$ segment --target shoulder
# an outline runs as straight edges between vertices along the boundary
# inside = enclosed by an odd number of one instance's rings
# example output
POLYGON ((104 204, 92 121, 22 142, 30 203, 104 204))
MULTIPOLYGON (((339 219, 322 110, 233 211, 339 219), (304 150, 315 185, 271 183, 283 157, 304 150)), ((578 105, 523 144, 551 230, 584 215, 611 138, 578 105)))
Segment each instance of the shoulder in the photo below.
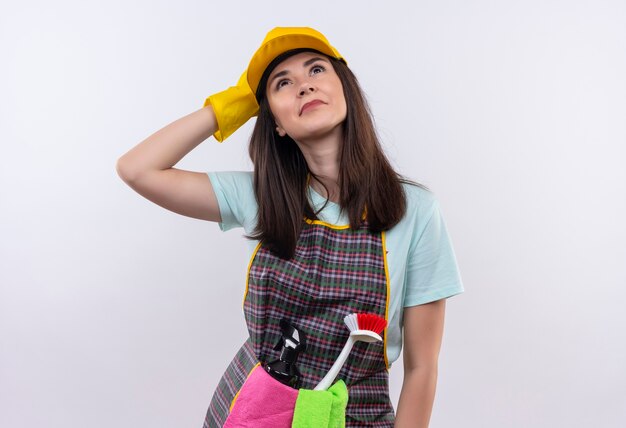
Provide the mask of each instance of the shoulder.
POLYGON ((248 231, 254 226, 257 210, 257 205, 254 192, 253 179, 253 173, 249 171, 212 171, 208 173, 210 181, 217 199, 222 219, 220 226, 222 230, 228 230, 234 227, 242 226, 248 231))
POLYGON ((233 208, 238 205, 249 207, 251 203, 255 202, 254 188, 253 183, 253 173, 249 171, 213 171, 208 173, 209 178, 214 191, 217 196, 218 200, 221 204, 228 202, 233 208))
POLYGON ((420 236, 432 217, 436 214, 439 208, 439 203, 437 197, 433 191, 417 185, 403 182, 402 185, 405 195, 406 201, 406 210, 404 215, 400 221, 389 230, 389 237, 395 239, 407 240, 412 242, 420 236))
POLYGON ((209 178, 213 187, 216 192, 222 192, 226 195, 229 195, 235 197, 248 197, 254 194, 253 181, 253 173, 250 171, 213 171, 208 173, 209 178))
POLYGON ((402 183, 403 191, 404 189, 407 205, 407 209, 405 217, 417 217, 422 218, 430 216, 438 204, 437 197, 433 191, 417 185, 409 183, 402 183))

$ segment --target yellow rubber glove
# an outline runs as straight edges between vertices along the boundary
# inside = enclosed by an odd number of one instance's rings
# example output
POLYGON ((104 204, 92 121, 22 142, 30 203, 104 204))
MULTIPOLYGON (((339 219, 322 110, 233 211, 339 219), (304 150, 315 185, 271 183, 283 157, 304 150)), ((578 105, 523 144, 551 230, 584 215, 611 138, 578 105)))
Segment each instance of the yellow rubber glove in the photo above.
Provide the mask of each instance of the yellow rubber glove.
POLYGON ((241 76, 236 86, 230 87, 224 91, 212 95, 206 98, 203 106, 212 105, 218 124, 218 129, 213 135, 217 141, 222 142, 252 117, 257 115, 259 107, 255 95, 252 91, 247 81, 246 71, 241 76))

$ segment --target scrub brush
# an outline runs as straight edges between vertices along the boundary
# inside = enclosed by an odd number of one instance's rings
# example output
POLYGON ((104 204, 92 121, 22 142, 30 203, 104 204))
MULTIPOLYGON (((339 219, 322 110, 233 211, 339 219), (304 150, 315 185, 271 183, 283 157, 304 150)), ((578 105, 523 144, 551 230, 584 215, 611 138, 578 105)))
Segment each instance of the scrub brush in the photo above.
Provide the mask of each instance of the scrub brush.
POLYGON ((345 363, 354 344, 359 341, 367 342, 369 343, 383 340, 380 335, 387 325, 387 321, 383 318, 377 315, 373 314, 352 313, 344 317, 344 322, 350 331, 350 335, 339 356, 324 378, 323 378, 313 390, 325 390, 329 388, 345 363))

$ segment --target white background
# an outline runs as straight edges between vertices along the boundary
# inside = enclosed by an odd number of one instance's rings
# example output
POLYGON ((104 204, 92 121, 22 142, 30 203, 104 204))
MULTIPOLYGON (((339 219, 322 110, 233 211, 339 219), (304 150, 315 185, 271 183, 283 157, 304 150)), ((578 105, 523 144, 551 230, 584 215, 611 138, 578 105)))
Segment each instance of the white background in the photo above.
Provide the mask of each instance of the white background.
MULTIPOLYGON (((247 258, 241 229, 222 234, 216 225, 174 214, 135 194, 115 173, 116 159, 155 131, 202 106, 205 97, 235 83, 267 32, 275 26, 310 26, 322 31, 347 59, 367 94, 387 153, 397 170, 430 187, 439 199, 456 252, 466 292, 448 300, 438 386, 430 427, 626 427, 626 226, 626 2, 592 0, 339 2, 90 1, 2 2, 0 22, 0 427, 200 427, 221 373, 247 335, 241 307, 247 258)), ((176 166, 195 171, 251 169, 246 147, 252 120, 221 145, 210 137, 176 166)), ((402 381, 402 360, 392 367, 392 396, 396 404, 402 381)))

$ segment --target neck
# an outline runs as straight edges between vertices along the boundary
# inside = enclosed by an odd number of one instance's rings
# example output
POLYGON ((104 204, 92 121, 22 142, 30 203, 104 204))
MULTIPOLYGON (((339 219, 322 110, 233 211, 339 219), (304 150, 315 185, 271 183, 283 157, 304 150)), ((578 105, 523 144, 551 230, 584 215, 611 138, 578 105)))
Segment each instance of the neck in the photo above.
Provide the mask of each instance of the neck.
POLYGON ((339 187, 338 183, 339 167, 339 152, 341 145, 341 139, 340 135, 331 134, 321 138, 297 142, 306 160, 309 170, 318 177, 317 178, 311 177, 310 184, 317 193, 334 202, 339 203, 339 187), (328 194, 321 184, 322 182, 328 190, 328 194))

